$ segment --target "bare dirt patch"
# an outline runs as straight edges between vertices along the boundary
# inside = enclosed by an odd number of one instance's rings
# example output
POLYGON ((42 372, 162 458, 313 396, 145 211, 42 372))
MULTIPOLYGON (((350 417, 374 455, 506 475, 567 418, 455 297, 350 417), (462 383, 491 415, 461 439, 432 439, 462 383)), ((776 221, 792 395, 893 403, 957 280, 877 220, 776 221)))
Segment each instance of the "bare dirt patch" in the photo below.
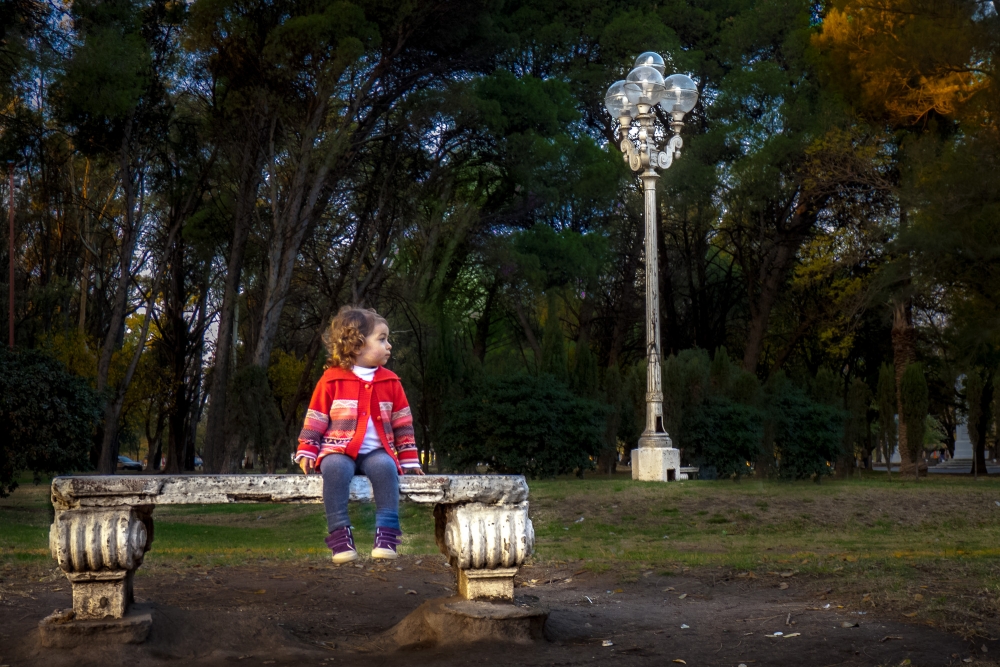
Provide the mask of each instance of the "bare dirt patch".
POLYGON ((519 603, 551 608, 546 641, 534 644, 431 649, 385 654, 363 652, 364 647, 428 599, 449 596, 455 580, 441 557, 405 557, 393 565, 334 566, 314 561, 205 569, 163 565, 141 570, 135 585, 139 604, 153 612, 154 629, 145 645, 62 650, 38 647, 36 623, 54 609, 71 606, 68 582, 46 569, 4 570, 0 593, 0 664, 52 666, 125 664, 143 666, 170 664, 215 665, 365 665, 400 659, 411 665, 465 665, 471 662, 500 665, 572 665, 595 664, 642 665, 903 665, 934 665, 995 664, 991 659, 1000 656, 1000 641, 987 636, 963 638, 905 617, 891 608, 869 604, 840 579, 743 573, 704 568, 668 575, 652 570, 637 574, 613 570, 595 573, 573 564, 523 567, 517 590, 519 603))

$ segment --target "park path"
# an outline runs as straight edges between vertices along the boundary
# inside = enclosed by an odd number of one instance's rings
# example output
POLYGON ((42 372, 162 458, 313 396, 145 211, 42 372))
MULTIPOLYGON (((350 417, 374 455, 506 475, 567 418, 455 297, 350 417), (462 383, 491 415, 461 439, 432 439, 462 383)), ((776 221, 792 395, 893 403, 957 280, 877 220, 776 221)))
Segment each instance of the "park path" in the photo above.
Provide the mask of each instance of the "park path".
MULTIPOLYGON (((837 666, 928 665, 991 665, 1000 655, 1000 641, 969 640, 849 603, 824 581, 794 577, 787 580, 742 578, 709 568, 667 577, 654 571, 630 576, 612 571, 596 574, 572 565, 523 567, 517 591, 521 604, 549 606, 548 641, 529 646, 514 645, 431 649, 404 652, 406 665, 661 665, 833 667, 837 666)), ((335 567, 312 562, 204 569, 197 566, 145 565, 136 581, 137 602, 154 611, 154 631, 144 645, 62 650, 38 648, 34 630, 38 620, 56 608, 70 607, 69 586, 56 574, 29 581, 14 571, 4 571, 0 589, 0 663, 8 666, 41 665, 48 667, 127 664, 140 667, 166 665, 383 665, 387 656, 364 651, 367 644, 427 599, 450 595, 455 580, 441 557, 405 557, 390 566, 335 567)))

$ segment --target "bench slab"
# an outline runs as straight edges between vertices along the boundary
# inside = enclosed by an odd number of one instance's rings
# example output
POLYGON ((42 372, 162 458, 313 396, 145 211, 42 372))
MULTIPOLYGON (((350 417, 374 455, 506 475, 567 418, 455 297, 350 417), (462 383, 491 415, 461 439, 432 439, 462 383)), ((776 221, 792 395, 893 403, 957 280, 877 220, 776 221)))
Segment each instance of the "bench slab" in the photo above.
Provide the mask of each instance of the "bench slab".
MULTIPOLYGON (((105 507, 155 505, 248 503, 322 503, 323 480, 319 475, 158 475, 154 476, 86 476, 58 477, 53 480, 51 490, 53 506, 58 510, 105 507)), ((477 475, 423 475, 400 477, 400 499, 418 503, 435 504, 479 503, 484 504, 515 504, 528 500, 528 486, 523 476, 477 475)), ((357 501, 371 501, 373 497, 371 486, 366 477, 356 476, 351 483, 351 499, 357 501)))

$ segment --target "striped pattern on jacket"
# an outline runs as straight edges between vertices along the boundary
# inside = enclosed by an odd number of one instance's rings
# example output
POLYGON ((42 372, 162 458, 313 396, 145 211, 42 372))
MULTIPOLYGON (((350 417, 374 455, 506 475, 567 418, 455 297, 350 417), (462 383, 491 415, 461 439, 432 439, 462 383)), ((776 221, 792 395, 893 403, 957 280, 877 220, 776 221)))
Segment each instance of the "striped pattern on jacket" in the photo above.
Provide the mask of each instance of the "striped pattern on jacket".
POLYGON ((367 383, 352 372, 337 367, 327 369, 317 384, 307 410, 295 459, 309 458, 319 464, 323 457, 333 453, 344 454, 356 458, 363 441, 368 419, 371 418, 385 450, 394 458, 399 469, 421 467, 415 441, 412 414, 398 376, 383 367, 378 368, 372 381, 367 383))

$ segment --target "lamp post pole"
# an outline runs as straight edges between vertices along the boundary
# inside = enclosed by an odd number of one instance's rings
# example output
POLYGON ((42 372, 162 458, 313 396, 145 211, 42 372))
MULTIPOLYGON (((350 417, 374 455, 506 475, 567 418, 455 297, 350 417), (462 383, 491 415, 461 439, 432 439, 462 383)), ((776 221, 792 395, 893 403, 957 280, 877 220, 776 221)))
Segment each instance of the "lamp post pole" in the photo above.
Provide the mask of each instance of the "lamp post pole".
POLYGON ((663 425, 661 366, 660 320, 658 267, 656 183, 660 177, 654 168, 648 167, 640 176, 644 190, 645 236, 646 319, 647 380, 645 428, 639 440, 639 447, 670 447, 671 441, 663 425))
POLYGON ((665 66, 662 57, 655 53, 648 52, 639 56, 627 78, 612 85, 605 98, 606 109, 619 121, 622 155, 633 171, 637 172, 643 185, 645 237, 646 314, 645 319, 647 364, 646 422, 636 450, 632 452, 632 479, 648 481, 669 481, 679 479, 680 457, 665 429, 662 392, 658 265, 656 184, 659 177, 657 169, 667 169, 680 154, 682 140, 679 133, 684 115, 694 107, 698 97, 696 85, 688 76, 677 74, 663 79, 665 66), (670 129, 674 132, 662 149, 656 139, 657 129, 653 108, 658 105, 671 116, 670 129))
POLYGON ((14 223, 15 219, 14 208, 14 165, 13 161, 8 161, 9 187, 9 311, 8 315, 9 327, 9 347, 12 351, 14 347, 14 231, 15 227, 14 223))

